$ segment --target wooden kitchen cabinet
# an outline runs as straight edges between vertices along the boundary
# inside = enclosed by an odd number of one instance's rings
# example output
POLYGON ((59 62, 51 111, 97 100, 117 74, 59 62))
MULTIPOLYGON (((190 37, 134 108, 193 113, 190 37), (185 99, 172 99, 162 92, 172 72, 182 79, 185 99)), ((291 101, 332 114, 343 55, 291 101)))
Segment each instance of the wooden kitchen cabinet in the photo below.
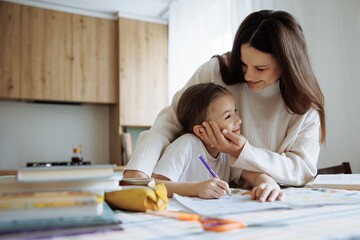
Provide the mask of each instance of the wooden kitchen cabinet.
POLYGON ((0 98, 19 98, 20 94, 20 35, 21 31, 20 26, 21 16, 21 5, 13 4, 5 2, 0 2, 0 98))
POLYGON ((21 98, 25 99, 44 100, 54 100, 63 101, 72 100, 71 88, 72 78, 72 46, 71 15, 66 13, 38 8, 22 6, 22 18, 21 57, 21 98))
POLYGON ((72 93, 72 99, 76 101, 115 103, 117 102, 118 81, 117 66, 118 68, 117 55, 118 38, 117 35, 117 21, 77 15, 73 15, 73 68, 72 75, 73 83, 71 87, 72 93))
POLYGON ((151 126, 160 110, 168 104, 168 26, 166 25, 125 18, 120 17, 118 21, 119 25, 119 102, 110 107, 110 162, 116 164, 121 165, 125 164, 122 158, 124 151, 124 145, 121 134, 126 127, 147 127, 151 126))
POLYGON ((119 18, 119 67, 120 71, 119 78, 119 102, 120 126, 134 126, 138 127, 147 126, 151 126, 160 110, 168 104, 168 26, 163 24, 154 23, 124 18, 119 18))
POLYGON ((16 4, 0 2, 0 97, 4 99, 15 99, 95 103, 118 103, 118 29, 116 20, 104 19, 73 14, 16 4))

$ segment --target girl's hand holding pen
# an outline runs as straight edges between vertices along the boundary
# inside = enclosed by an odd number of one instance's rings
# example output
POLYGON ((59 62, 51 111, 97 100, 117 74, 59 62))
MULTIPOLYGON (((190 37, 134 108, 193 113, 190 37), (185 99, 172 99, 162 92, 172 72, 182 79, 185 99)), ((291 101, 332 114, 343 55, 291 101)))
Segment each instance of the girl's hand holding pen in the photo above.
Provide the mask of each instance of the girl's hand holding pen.
MULTIPOLYGON (((216 188, 211 188, 215 190, 217 190, 212 194, 209 195, 213 195, 214 193, 218 193, 214 195, 213 198, 218 198, 221 196, 225 194, 222 193, 225 191, 227 195, 231 196, 231 191, 228 184, 224 181, 221 180, 218 176, 213 170, 210 166, 205 158, 200 153, 199 158, 209 172, 212 176, 212 177, 218 181, 214 181, 214 182, 216 185, 215 187, 217 186, 223 189, 223 190, 218 189, 216 188), (219 195, 219 194, 221 195, 218 197, 216 197, 219 195)), ((207 195, 207 194, 208 193, 204 194, 207 195)), ((200 190, 202 190, 201 188, 200 190)))
POLYGON ((197 193, 198 197, 206 199, 213 199, 213 198, 217 199, 228 194, 230 190, 229 186, 225 181, 215 178, 210 179, 210 180, 197 183, 195 189, 197 193))

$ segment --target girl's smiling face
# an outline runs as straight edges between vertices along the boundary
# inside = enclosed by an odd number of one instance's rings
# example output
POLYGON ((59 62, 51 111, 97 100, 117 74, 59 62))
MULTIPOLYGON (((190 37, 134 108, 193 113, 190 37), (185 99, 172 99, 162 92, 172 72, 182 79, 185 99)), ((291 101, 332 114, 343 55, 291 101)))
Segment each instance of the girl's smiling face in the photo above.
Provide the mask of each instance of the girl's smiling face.
POLYGON ((240 133, 240 126, 242 121, 236 113, 237 110, 235 105, 235 101, 233 96, 229 94, 225 94, 218 97, 212 101, 209 107, 207 115, 208 119, 214 121, 218 126, 221 130, 226 129, 235 133, 239 135, 240 133))
POLYGON ((276 61, 272 55, 258 50, 248 44, 243 44, 240 49, 241 53, 242 70, 244 75, 244 79, 246 80, 248 85, 250 89, 255 91, 263 89, 271 85, 277 81, 280 77, 281 72, 276 61))

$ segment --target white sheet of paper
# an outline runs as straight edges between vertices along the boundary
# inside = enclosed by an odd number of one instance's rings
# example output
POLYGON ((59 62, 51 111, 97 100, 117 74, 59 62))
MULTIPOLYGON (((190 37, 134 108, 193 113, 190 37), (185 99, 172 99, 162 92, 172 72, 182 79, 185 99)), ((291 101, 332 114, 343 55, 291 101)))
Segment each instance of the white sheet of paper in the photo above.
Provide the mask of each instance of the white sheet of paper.
POLYGON ((257 211, 271 209, 286 209, 290 207, 281 202, 262 202, 250 200, 250 195, 243 195, 233 194, 230 198, 229 196, 225 196, 219 199, 205 199, 190 197, 186 197, 174 194, 174 198, 180 203, 190 210, 200 215, 209 216, 216 216, 228 214, 248 212, 252 212, 257 211))
POLYGON ((254 200, 250 200, 250 194, 242 195, 240 191, 237 195, 233 193, 231 197, 225 196, 219 199, 205 199, 190 197, 186 197, 175 194, 173 198, 188 209, 200 215, 211 216, 215 216, 239 213, 252 212, 273 209, 283 209, 302 208, 329 205, 337 205, 360 204, 360 192, 356 191, 351 191, 328 189, 286 188, 288 189, 283 189, 285 196, 283 201, 267 202, 261 202, 254 200))

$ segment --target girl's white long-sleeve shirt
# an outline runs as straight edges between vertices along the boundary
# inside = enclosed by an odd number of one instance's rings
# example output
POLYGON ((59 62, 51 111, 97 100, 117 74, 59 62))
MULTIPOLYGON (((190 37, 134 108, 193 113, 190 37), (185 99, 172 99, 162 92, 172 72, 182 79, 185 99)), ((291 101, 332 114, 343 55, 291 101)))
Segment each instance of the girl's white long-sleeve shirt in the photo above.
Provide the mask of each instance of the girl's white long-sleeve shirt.
POLYGON ((179 136, 182 130, 181 125, 177 119, 176 112, 178 101, 182 93, 190 86, 199 83, 212 82, 223 86, 231 92, 235 99, 239 115, 242 120, 241 132, 248 140, 233 166, 250 171, 262 172, 267 174, 280 184, 293 185, 302 185, 313 179, 317 171, 316 166, 320 150, 320 118, 316 110, 312 109, 302 115, 291 114, 287 109, 280 92, 279 81, 264 89, 257 91, 251 91, 245 83, 230 85, 226 85, 221 78, 218 60, 213 58, 201 66, 183 88, 174 95, 171 105, 163 109, 159 114, 150 130, 141 133, 136 144, 136 148, 125 170, 136 170, 141 171, 150 176, 159 158, 167 146, 179 136))

